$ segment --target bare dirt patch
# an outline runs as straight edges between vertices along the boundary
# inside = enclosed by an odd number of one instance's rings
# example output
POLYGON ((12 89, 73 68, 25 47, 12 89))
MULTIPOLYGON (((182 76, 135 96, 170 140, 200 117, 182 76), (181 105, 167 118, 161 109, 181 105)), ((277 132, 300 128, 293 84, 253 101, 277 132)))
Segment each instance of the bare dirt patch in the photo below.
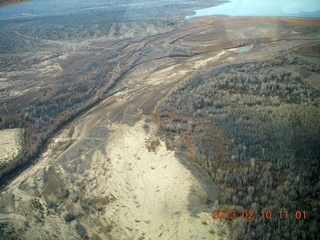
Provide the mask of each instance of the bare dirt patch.
MULTIPOLYGON (((154 136, 155 126, 151 124, 148 133, 143 128, 144 122, 142 119, 132 127, 125 125, 119 125, 110 141, 107 147, 111 162, 112 175, 108 182, 106 191, 116 199, 108 207, 106 217, 115 223, 111 234, 117 239, 137 239, 142 236, 148 239, 155 239, 162 237, 169 239, 189 239, 195 236, 200 239, 208 239, 214 236, 209 233, 214 229, 217 231, 217 222, 212 220, 210 210, 201 213, 197 216, 194 216, 188 211, 190 195, 201 195, 205 200, 206 194, 200 183, 185 166, 183 166, 175 156, 175 152, 167 149, 164 142, 154 136), (154 143, 155 147, 151 151, 145 146, 146 142, 154 143)), ((198 201, 191 204, 201 204, 198 201)), ((228 232, 226 225, 223 228, 228 232)))
POLYGON ((16 129, 11 129, 1 130, 0 133, 0 166, 8 163, 18 156, 21 152, 23 148, 23 132, 24 130, 20 128, 14 128, 16 129))

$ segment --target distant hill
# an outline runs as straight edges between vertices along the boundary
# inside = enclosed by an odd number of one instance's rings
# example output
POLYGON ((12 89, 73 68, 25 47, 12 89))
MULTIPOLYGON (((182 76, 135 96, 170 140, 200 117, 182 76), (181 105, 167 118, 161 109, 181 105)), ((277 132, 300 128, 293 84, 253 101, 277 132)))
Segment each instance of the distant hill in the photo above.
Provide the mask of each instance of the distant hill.
POLYGON ((17 4, 28 2, 31 2, 31 0, 2 0, 4 1, 0 1, 0 7, 4 7, 12 5, 17 4))
POLYGON ((320 16, 320 9, 319 11, 311 12, 301 12, 300 15, 302 17, 306 17, 307 18, 316 16, 318 19, 320 16))

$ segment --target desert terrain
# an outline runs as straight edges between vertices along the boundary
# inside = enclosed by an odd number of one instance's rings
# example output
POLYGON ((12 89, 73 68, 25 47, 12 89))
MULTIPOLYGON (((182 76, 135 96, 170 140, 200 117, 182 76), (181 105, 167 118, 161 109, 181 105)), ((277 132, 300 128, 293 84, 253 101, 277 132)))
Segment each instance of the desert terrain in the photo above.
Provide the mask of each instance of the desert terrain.
POLYGON ((1 26, 1 45, 0 93, 1 99, 0 112, 1 134, 19 130, 23 140, 10 139, 10 162, 1 170, 0 221, 0 232, 4 239, 263 239, 275 239, 273 234, 278 234, 279 239, 292 239, 293 232, 300 239, 316 239, 319 180, 317 174, 319 167, 318 135, 320 114, 319 51, 320 23, 318 19, 309 19, 266 17, 230 17, 222 16, 202 17, 186 20, 182 16, 196 8, 181 1, 172 6, 165 1, 160 1, 159 18, 155 19, 152 5, 129 4, 131 15, 121 15, 122 8, 118 6, 97 11, 84 20, 82 14, 75 12, 68 17, 68 25, 61 16, 48 19, 42 16, 29 20, 5 20, 1 26), (256 213, 268 209, 276 213, 279 209, 308 210, 308 218, 299 220, 274 218, 268 221, 262 219, 224 218, 212 219, 212 210, 235 210, 240 217, 244 209, 253 209, 256 213), (102 22, 100 15, 109 14, 102 22), (174 9, 181 9, 179 13, 173 15, 174 9), (143 18, 140 12, 148 12, 143 18))

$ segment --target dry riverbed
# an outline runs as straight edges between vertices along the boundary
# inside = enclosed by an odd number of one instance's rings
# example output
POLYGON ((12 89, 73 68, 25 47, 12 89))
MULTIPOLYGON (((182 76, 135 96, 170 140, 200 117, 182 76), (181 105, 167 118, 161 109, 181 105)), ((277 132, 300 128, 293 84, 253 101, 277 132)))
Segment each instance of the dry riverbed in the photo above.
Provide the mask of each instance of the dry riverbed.
POLYGON ((46 151, 40 156, 40 161, 19 175, 2 193, 0 204, 0 221, 9 222, 27 239, 32 239, 35 233, 41 239, 47 235, 53 239, 60 237, 77 240, 79 236, 100 239, 203 239, 228 238, 228 224, 210 218, 214 206, 214 196, 210 195, 210 205, 207 201, 209 185, 197 177, 201 175, 196 169, 192 170, 181 163, 173 150, 167 149, 164 141, 160 140, 156 134, 157 128, 155 123, 150 119, 145 123, 146 114, 167 92, 175 84, 192 74, 192 63, 188 62, 184 65, 167 62, 168 66, 163 66, 160 71, 154 67, 149 71, 140 71, 140 78, 131 78, 126 87, 131 91, 120 91, 77 119, 54 138, 46 151))

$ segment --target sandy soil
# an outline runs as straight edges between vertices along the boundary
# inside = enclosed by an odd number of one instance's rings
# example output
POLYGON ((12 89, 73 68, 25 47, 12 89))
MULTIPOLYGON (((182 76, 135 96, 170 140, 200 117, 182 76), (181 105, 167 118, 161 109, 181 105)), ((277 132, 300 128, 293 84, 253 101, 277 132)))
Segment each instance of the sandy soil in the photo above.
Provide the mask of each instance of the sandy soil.
MULTIPOLYGON (((221 221, 211 219, 212 206, 208 207, 205 203, 207 197, 201 183, 194 176, 175 156, 175 151, 167 150, 164 142, 160 140, 153 151, 147 148, 158 139, 155 134, 156 126, 150 122, 148 132, 144 128, 145 120, 141 119, 133 126, 118 123, 113 125, 112 132, 104 144, 106 151, 95 150, 91 158, 83 154, 84 161, 92 162, 84 174, 74 173, 75 178, 84 180, 86 184, 86 192, 82 199, 91 199, 96 200, 108 195, 112 201, 102 206, 104 210, 98 213, 87 214, 77 220, 84 226, 89 237, 98 234, 102 239, 106 239, 99 228, 90 226, 94 222, 98 221, 100 226, 112 225, 112 229, 109 234, 115 239, 228 239, 229 233, 228 225, 221 221), (198 211, 189 211, 196 208, 203 209, 198 211)), ((42 155, 43 160, 30 168, 12 182, 2 194, 0 219, 5 220, 16 219, 21 224, 28 221, 29 212, 26 216, 23 211, 19 214, 15 214, 15 210, 26 209, 37 194, 33 191, 36 181, 40 191, 45 187, 43 180, 47 167, 51 165, 57 169, 63 180, 60 185, 67 184, 68 188, 72 188, 68 183, 68 173, 60 167, 64 164, 55 160, 56 150, 58 145, 69 140, 69 130, 64 130, 52 140, 47 151, 42 155), (9 204, 11 192, 14 196, 15 201, 9 204)), ((62 214, 57 215, 45 207, 45 212, 49 212, 40 230, 40 224, 29 222, 30 228, 25 234, 26 239, 32 239, 33 233, 39 231, 39 237, 46 232, 55 233, 60 232, 60 236, 68 236, 77 238, 72 229, 77 221, 66 224, 63 219, 65 212, 62 204, 62 214)), ((75 143, 88 137, 89 131, 78 131, 88 127, 78 122, 72 137, 78 136, 75 143)), ((105 124, 103 120, 92 124, 92 128, 105 124)), ((46 207, 44 199, 40 197, 40 202, 46 207)), ((81 207, 75 204, 75 209, 81 207)), ((72 149, 72 144, 68 149, 72 149)))
POLYGON ((23 133, 23 129, 17 128, 13 129, 0 130, 0 164, 5 164, 7 163, 16 157, 22 149, 22 144, 23 138, 22 140, 23 133))
POLYGON ((156 139, 153 133, 154 126, 147 134, 143 128, 144 121, 142 120, 132 127, 125 125, 119 126, 113 136, 107 148, 110 158, 113 172, 111 177, 108 181, 108 190, 111 196, 114 196, 116 200, 108 206, 107 215, 110 220, 117 223, 111 233, 118 239, 136 239, 143 236, 147 239, 156 239, 162 237, 165 239, 190 239, 193 237, 196 239, 213 239, 209 232, 211 228, 214 228, 214 222, 211 218, 210 212, 202 212, 197 216, 193 216, 188 209, 188 204, 203 204, 200 201, 206 199, 206 194, 197 179, 192 175, 190 171, 183 166, 175 156, 173 151, 166 150, 165 143, 161 141, 155 152, 148 150, 147 146, 151 141, 156 139), (189 203, 189 194, 197 194, 200 202, 189 203))

